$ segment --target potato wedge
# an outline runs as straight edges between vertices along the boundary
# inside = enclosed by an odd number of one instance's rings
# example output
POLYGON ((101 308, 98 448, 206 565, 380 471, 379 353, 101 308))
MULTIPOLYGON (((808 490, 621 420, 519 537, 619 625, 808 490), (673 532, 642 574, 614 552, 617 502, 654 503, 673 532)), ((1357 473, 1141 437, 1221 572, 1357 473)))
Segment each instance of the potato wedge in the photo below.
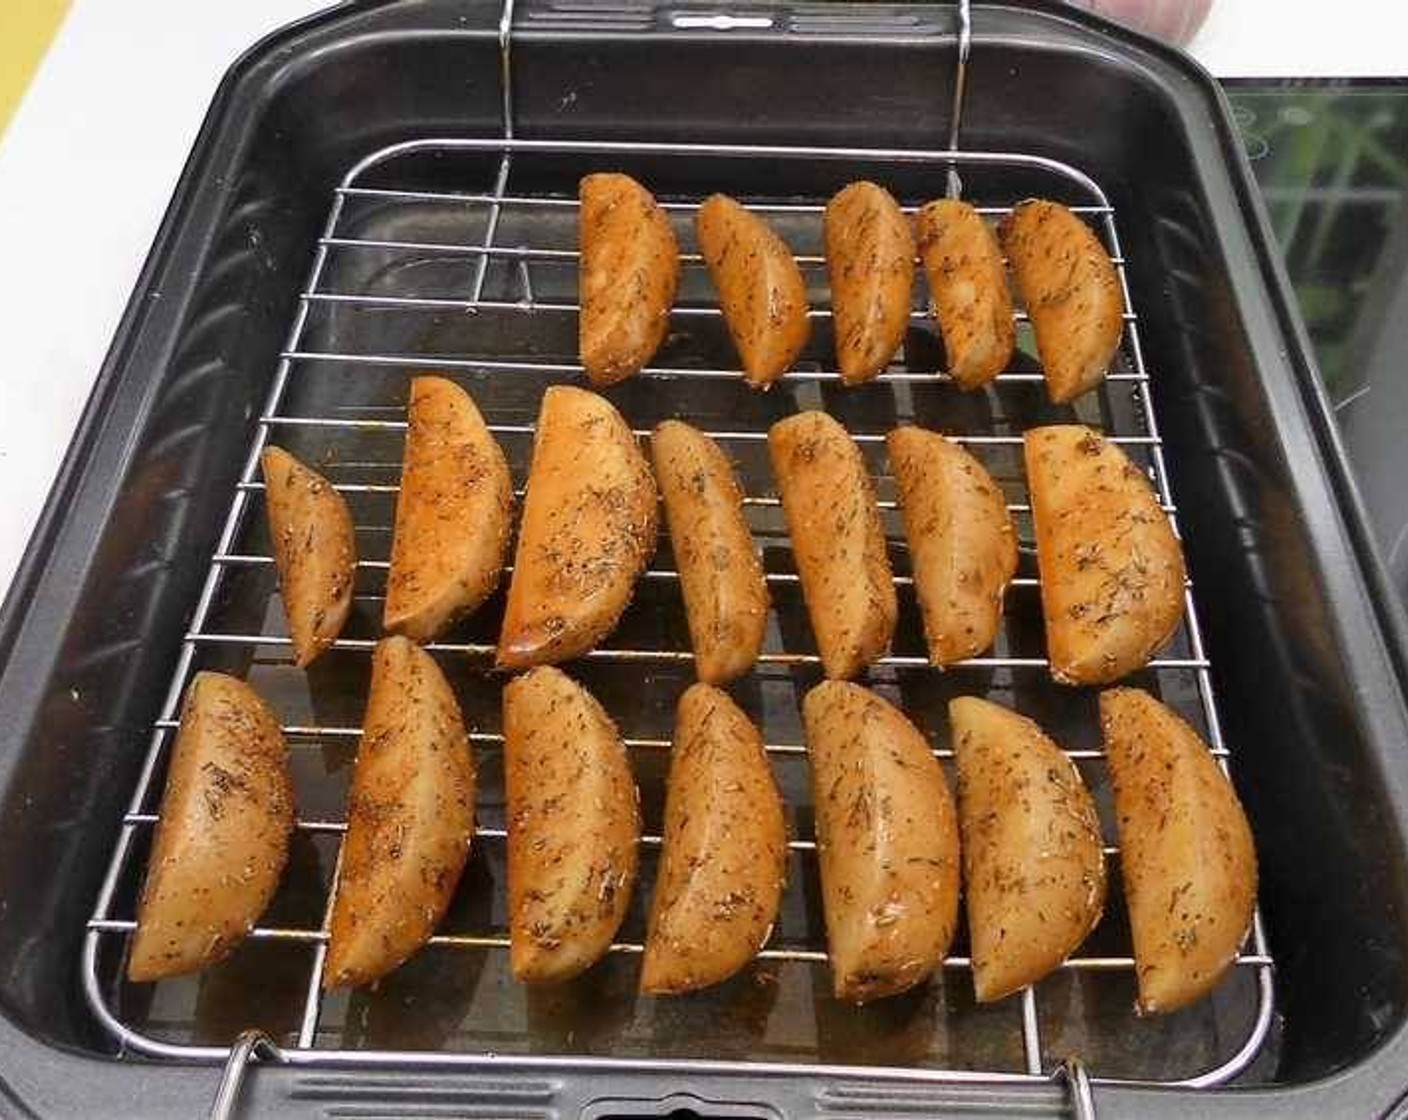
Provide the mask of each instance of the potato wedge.
POLYGON ((637 372, 656 352, 665 339, 680 274, 678 245, 667 215, 644 186, 622 173, 599 173, 586 176, 580 183, 580 297, 579 346, 581 361, 591 382, 598 387, 614 384, 637 372))
POLYGON ((1113 781, 1125 890, 1134 945, 1140 1014, 1156 1014, 1184 1007, 1210 992, 1231 965, 1251 926, 1257 890, 1257 862, 1251 830, 1235 792, 1198 733, 1164 705, 1139 689, 1115 688, 1100 694, 1100 711, 1105 750, 1113 781))
POLYGON ((1183 614, 1186 571, 1181 546, 1146 476, 1111 442, 1082 425, 1061 425, 1033 429, 1025 433, 1025 456, 1035 530, 1051 676, 1061 683, 1085 685, 1111 682, 1143 666, 1174 635, 1183 614))
POLYGON ((930 310, 943 335, 949 375, 962 390, 973 390, 989 383, 1009 365, 1015 346, 1014 310, 1002 258, 1002 251, 992 230, 971 204, 955 199, 942 199, 925 204, 916 217, 917 245, 930 290, 930 310))
POLYGON ((973 697, 957 697, 948 704, 958 773, 958 796, 971 950, 977 1001, 995 1001, 1034 983, 1059 965, 1084 941, 1101 917, 1106 894, 1106 872, 1100 823, 1092 798, 1073 763, 1034 722, 999 705, 973 697))
POLYGON ((859 1003, 904 991, 921 982, 941 965, 957 924, 960 854, 957 818, 945 776, 926 739, 900 711, 870 691, 851 683, 827 681, 809 691, 803 705, 806 744, 811 762, 821 882, 834 989, 837 998, 859 1003))
POLYGON ((474 828, 475 770, 469 740, 455 696, 435 660, 406 637, 394 636, 380 640, 373 653, 370 689, 348 804, 348 822, 335 889, 323 983, 327 988, 366 985, 393 971, 425 944, 446 912, 468 857, 474 828))
POLYGON ((806 284, 788 245, 766 221, 726 195, 716 194, 708 197, 697 212, 696 227, 699 247, 719 296, 726 323, 740 356, 747 381, 765 390, 789 369, 806 344, 810 333, 806 284))
POLYGON ((305 668, 335 641, 350 612, 357 559, 353 521, 345 500, 327 480, 281 448, 270 445, 262 453, 261 464, 265 482, 269 532, 296 664, 305 668))
POLYGON ((476 609, 497 587, 508 547, 513 491, 508 462, 468 393, 452 381, 422 375, 411 382, 407 433, 384 608, 384 628, 422 643, 433 639, 457 618, 476 609))
POLYGON ((650 469, 630 428, 610 403, 596 393, 565 386, 552 386, 545 391, 537 425, 530 475, 497 656, 498 667, 515 669, 572 658, 587 651, 614 628, 628 603, 637 578, 653 553, 657 539, 657 493, 650 469))
POLYGON ((981 464, 963 448, 937 433, 906 425, 888 433, 886 443, 896 483, 916 591, 919 600, 930 662, 942 667, 980 654, 992 645, 1002 617, 1003 598, 1018 564, 1017 540, 1002 491, 981 464))
POLYGON ((839 370, 844 384, 853 385, 869 380, 885 368, 903 341, 909 323, 916 252, 911 226, 893 197, 879 185, 863 181, 850 184, 831 199, 824 214, 824 233, 839 370))
POLYGON ((999 233, 1033 326, 1049 396, 1055 403, 1067 403, 1101 383, 1117 350, 1123 329, 1123 297, 1116 270, 1104 246, 1082 219, 1057 202, 1030 200, 1021 203, 1002 221, 999 233))
POLYGON ((742 511, 742 492, 727 457, 712 439, 683 422, 672 420, 661 423, 652 433, 651 448, 682 588, 698 679, 716 685, 743 675, 755 662, 765 635, 769 598, 761 562, 742 511))
POLYGON ((728 978, 747 965, 763 945, 775 921, 785 878, 788 854, 783 806, 759 731, 722 690, 697 682, 679 700, 667 791, 661 861, 650 914, 640 985, 645 994, 671 994, 698 990, 728 978))
POLYGON ((285 864, 295 817, 294 796, 285 743, 277 718, 250 685, 222 673, 198 672, 187 689, 166 781, 128 962, 128 978, 134 982, 148 982, 201 969, 226 957, 242 940, 272 900, 285 864))
POLYGON ((513 975, 523 982, 556 982, 581 974, 606 952, 626 912, 637 873, 640 820, 638 793, 623 743, 609 716, 583 687, 553 667, 539 667, 508 683, 503 693, 504 765, 506 786, 510 959, 513 975))
POLYGON ((768 434, 769 449, 808 611, 827 677, 835 679, 850 678, 887 651, 897 619, 897 600, 873 486, 861 452, 840 423, 822 411, 805 411, 773 424, 768 434))

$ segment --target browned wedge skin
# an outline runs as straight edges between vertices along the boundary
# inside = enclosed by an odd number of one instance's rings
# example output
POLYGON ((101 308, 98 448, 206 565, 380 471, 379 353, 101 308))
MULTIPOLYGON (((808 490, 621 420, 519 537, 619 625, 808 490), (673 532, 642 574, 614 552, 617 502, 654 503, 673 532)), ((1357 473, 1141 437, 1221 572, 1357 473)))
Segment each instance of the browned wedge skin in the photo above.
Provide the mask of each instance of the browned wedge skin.
POLYGON ((849 185, 830 200, 824 215, 824 231, 838 363, 843 382, 851 386, 871 379, 887 366, 903 341, 909 324, 916 251, 911 225, 892 196, 879 185, 863 181, 849 185))
POLYGON ((628 425, 610 403, 595 393, 566 386, 552 386, 545 392, 538 420, 523 515, 497 655, 498 667, 515 669, 565 660, 586 652, 614 628, 630 600, 634 586, 657 542, 657 493, 651 471, 628 425))
POLYGON ((1082 425, 1034 428, 1025 434, 1025 457, 1034 520, 1049 659, 1053 678, 1065 684, 1108 684, 1145 665, 1175 632, 1183 615, 1186 575, 1181 546, 1145 474, 1129 461, 1119 447, 1082 425))
POLYGON ((917 243, 931 295, 931 313, 938 323, 946 348, 948 373, 962 390, 974 390, 990 382, 1009 365, 1015 346, 1014 312, 1000 246, 993 231, 972 206, 959 200, 945 199, 925 204, 916 217, 917 243))
POLYGON ((992 1002, 1026 987, 1056 968, 1082 943, 1100 919, 1106 895, 1106 872, 1100 824, 1092 798, 1073 763, 1033 722, 1001 706, 973 697, 958 697, 949 703, 956 760, 966 899, 977 1001, 992 1002))
POLYGON ((327 480, 281 448, 270 445, 260 458, 266 486, 266 505, 270 535, 296 663, 305 668, 336 640, 350 612, 357 561, 353 521, 346 502, 327 480))
POLYGON ((644 187, 624 173, 600 173, 586 176, 580 183, 580 294, 579 349, 584 369, 594 386, 609 386, 634 374, 654 355, 668 334, 670 310, 678 287, 680 268, 677 242, 666 213, 644 187))
POLYGON ((367 985, 394 970, 425 944, 448 909, 469 853, 474 827, 475 770, 469 740, 454 694, 432 657, 405 637, 393 636, 379 642, 373 653, 370 692, 348 805, 348 828, 340 860, 323 982, 326 987, 367 985))
POLYGON ((811 762, 822 891, 834 990, 837 998, 861 1003, 900 992, 919 984, 942 964, 958 921, 960 845, 956 813, 944 774, 926 739, 901 712, 875 694, 855 684, 827 680, 806 694, 803 709, 807 747, 811 762))
POLYGON ((666 421, 656 427, 651 440, 652 454, 682 588, 698 679, 717 685, 742 675, 755 663, 765 635, 769 598, 762 566, 742 509, 743 494, 727 457, 712 439, 681 421, 666 421))
POLYGON ((827 677, 834 679, 851 678, 886 652, 897 620, 897 600, 873 486, 861 452, 840 423, 822 411, 806 411, 775 423, 768 432, 768 443, 806 604, 827 677))
POLYGON ((225 958, 240 943, 272 900, 284 867, 295 818, 294 793, 288 767, 287 748, 277 718, 250 686, 225 674, 198 672, 187 690, 140 902, 128 965, 129 980, 147 982, 198 970, 225 958))
POLYGON ((1139 993, 1137 1008, 1143 1015, 1170 1012, 1194 1003, 1213 989, 1231 965, 1251 926, 1257 890, 1257 861, 1250 827, 1236 794, 1199 735, 1169 709, 1141 690, 1119 687, 1100 694, 1100 713, 1106 753, 1113 782, 1126 898, 1129 909, 1139 993))
POLYGON ((1030 200, 1020 203, 1002 222, 999 233, 1032 322, 1050 398, 1057 403, 1068 403, 1101 383, 1117 350, 1123 329, 1123 297, 1115 267, 1100 240, 1079 217, 1057 202, 1030 200))
POLYGON ((768 223, 728 196, 717 194, 706 199, 697 213, 696 228, 699 246, 719 296, 726 323, 742 361, 747 381, 765 390, 791 367, 807 342, 810 332, 806 286, 789 246, 768 223))
POLYGON ((916 589, 931 663, 942 667, 976 656, 991 646, 1001 622, 1004 594, 1016 570, 1018 558, 1016 537, 1003 493, 982 465, 966 450, 937 433, 906 425, 887 434, 887 447, 897 487, 916 589))
POLYGON ((539 667, 508 683, 503 694, 503 715, 508 832, 507 847, 511 970, 522 982, 558 982, 582 973, 606 953, 626 913, 636 878, 640 832, 638 794, 621 737, 607 714, 583 687, 553 667, 539 667))
POLYGON ((497 587, 507 551, 512 511, 512 480, 507 461, 469 394, 448 379, 424 376, 412 380, 408 426, 384 609, 384 629, 425 643, 444 631, 455 619, 476 610, 497 587))
POLYGON ((723 691, 696 682, 681 697, 671 758, 663 833, 664 846, 651 909, 640 984, 643 993, 668 994, 694 991, 722 981, 745 967, 763 945, 776 919, 786 872, 787 841, 783 807, 759 731, 723 691))

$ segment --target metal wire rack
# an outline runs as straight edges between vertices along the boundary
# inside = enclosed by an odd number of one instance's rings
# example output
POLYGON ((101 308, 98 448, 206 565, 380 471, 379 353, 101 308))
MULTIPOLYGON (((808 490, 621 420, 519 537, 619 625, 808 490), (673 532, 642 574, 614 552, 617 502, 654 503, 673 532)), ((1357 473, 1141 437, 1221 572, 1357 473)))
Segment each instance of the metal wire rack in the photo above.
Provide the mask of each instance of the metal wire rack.
MULTIPOLYGON (((1031 536, 1020 448, 1024 428, 1072 416, 1100 427, 1148 470, 1176 527, 1177 515, 1114 211, 1101 187, 1071 165, 1030 155, 957 150, 968 42, 967 4, 960 5, 960 57, 949 148, 926 150, 526 140, 513 135, 510 1, 501 20, 504 129, 501 138, 418 140, 377 151, 347 173, 338 187, 247 455, 84 941, 81 979, 94 1014, 126 1051, 166 1059, 228 1062, 216 1109, 232 1105, 244 1063, 254 1058, 320 1066, 530 1064, 537 1067, 827 1073, 928 1081, 1065 1079, 1079 1115, 1093 1115, 1090 1083, 1132 1080, 1196 1087, 1221 1083, 1247 1070, 1273 1031, 1273 970, 1259 918, 1231 976, 1193 1018, 1141 1034, 1131 1011, 1133 963, 1116 893, 1100 930, 1053 978, 988 1010, 972 1004, 961 943, 927 992, 860 1012, 829 1003, 798 699, 818 671, 764 449, 767 423, 800 407, 827 407, 847 422, 876 474, 903 606, 897 649, 874 667, 869 682, 897 697, 930 733, 945 761, 944 698, 962 692, 990 695, 1035 715, 1056 733, 1108 812, 1108 785, 1089 696, 1050 683, 1042 648, 1037 574, 1029 546, 1008 597, 1006 623, 993 652, 939 674, 923 656, 895 503, 882 456, 884 430, 906 420, 940 428, 970 446, 1003 486, 1020 535, 1031 536), (581 377, 576 357, 576 177, 603 168, 630 168, 655 185, 686 250, 680 296, 662 354, 611 396, 643 437, 655 420, 678 414, 711 432, 737 461, 775 605, 764 652, 742 700, 762 732, 793 815, 792 875, 777 932, 749 979, 701 1002, 636 1000, 632 964, 660 837, 646 834, 635 910, 591 992, 540 1005, 506 980, 506 933, 492 885, 502 879, 502 793, 497 758, 498 685, 490 674, 498 601, 430 647, 458 687, 480 758, 480 821, 460 900, 423 955, 474 979, 496 1009, 474 1029, 450 1028, 417 1049, 357 1024, 350 997, 320 990, 346 783, 384 585, 409 377, 420 370, 457 378, 471 390, 522 482, 538 399, 547 384, 581 377), (940 370, 924 306, 916 304, 906 347, 873 384, 844 390, 834 369, 819 220, 826 196, 852 177, 876 177, 912 204, 961 189, 960 168, 992 220, 1026 192, 1067 200, 1103 238, 1122 280, 1125 341, 1104 387, 1068 411, 1047 405, 1025 313, 1017 312, 1022 357, 983 394, 959 394, 940 370), (120 979, 180 700, 194 672, 209 665, 248 675, 286 717, 302 811, 295 835, 317 865, 311 886, 282 894, 245 944, 288 954, 263 992, 248 992, 249 968, 222 986, 184 979, 137 991, 120 979), (812 297, 813 338, 794 371, 766 396, 744 386, 690 230, 702 188, 727 188, 737 170, 766 160, 774 187, 745 199, 779 227, 797 252, 812 297), (272 441, 318 465, 350 500, 359 533, 357 606, 346 634, 307 676, 293 669, 263 521, 259 454, 272 441), (595 1038, 541 1027, 565 1019, 595 1038), (790 1023, 776 1040, 766 1023, 790 1023)), ((574 666, 622 724, 651 820, 659 818, 672 696, 689 680, 692 657, 666 540, 616 634, 574 666)), ((1227 757, 1190 585, 1182 631, 1141 680, 1200 726, 1222 765, 1227 757)))
MULTIPOLYGON (((114 1004, 113 956, 132 929, 131 900, 183 689, 207 658, 237 651, 251 670, 289 664, 288 639, 273 598, 272 563, 262 528, 259 452, 274 439, 319 462, 352 503, 362 534, 358 597, 375 616, 387 564, 384 549, 405 421, 395 417, 411 370, 480 377, 477 400, 523 478, 531 424, 515 421, 544 385, 579 373, 571 359, 433 352, 399 341, 395 319, 452 316, 451 328, 468 340, 483 330, 496 352, 506 331, 519 337, 575 324, 576 303, 561 297, 574 264, 575 201, 567 196, 511 191, 505 175, 490 194, 366 185, 367 177, 428 153, 471 158, 484 153, 586 159, 767 159, 924 167, 949 163, 1040 171, 1087 196, 1080 210, 1101 231, 1124 276, 1114 212, 1097 186, 1072 168, 1029 156, 972 153, 639 145, 464 140, 416 142, 388 150, 351 172, 338 190, 273 388, 233 500, 88 933, 84 979, 97 1015, 129 1048, 164 1057, 222 1059, 225 1047, 166 1041, 137 1031, 114 1004), (462 225, 509 230, 523 239, 506 245, 488 235, 477 245, 356 231, 391 228, 410 210, 424 220, 426 207, 451 209, 462 225), (464 258, 474 262, 468 295, 405 294, 407 270, 432 288, 454 279, 464 258), (303 411, 304 402, 321 396, 336 403, 319 415, 303 411), (225 626, 223 619, 257 618, 258 626, 225 626), (400 295, 377 289, 395 275, 400 295), (377 318, 376 329, 359 334, 368 314, 377 318), (253 613, 241 602, 258 589, 253 613)), ((620 406, 634 420, 643 401, 674 411, 700 381, 735 421, 704 425, 740 460, 750 517, 763 547, 778 613, 800 610, 773 494, 757 458, 766 430, 735 403, 746 392, 755 407, 778 412, 829 389, 828 338, 821 326, 802 364, 767 399, 742 388, 739 376, 694 336, 717 325, 717 309, 698 296, 702 267, 696 254, 687 253, 678 336, 667 349, 674 357, 643 370, 620 406)), ((1176 517, 1134 309, 1126 285, 1126 344, 1109 384, 1086 408, 1130 455, 1147 465, 1170 516, 1176 517)), ((983 692, 1064 691, 1046 681, 1046 660, 1023 633, 1038 612, 1036 576, 1028 558, 1009 595, 1008 623, 995 651, 942 674, 948 687, 983 692)), ((277 1051, 287 1061, 352 1063, 385 1060, 386 1053, 328 1046, 320 1027, 325 924, 266 921, 250 940, 310 947, 297 1028, 277 1051)), ((630 641, 633 617, 665 610, 652 584, 671 594, 677 573, 658 558, 620 632, 586 659, 639 680, 692 660, 681 615, 666 623, 646 618, 646 629, 673 642, 630 641)), ((870 387, 835 391, 830 401, 897 418, 926 418, 926 402, 951 407, 959 396, 944 376, 912 356, 921 338, 870 387)), ((1190 586, 1183 632, 1172 650, 1151 663, 1152 678, 1166 695, 1191 700, 1216 755, 1226 757, 1190 586)), ((1189 1072, 1177 1084, 1211 1084, 1235 1075, 1254 1057, 1271 1024, 1271 964, 1258 922, 1238 970, 1255 976, 1255 1005, 1243 1043, 1212 1069, 1189 1072)), ((902 1077, 1048 1077, 1037 990, 1019 997, 1021 1044, 1015 1069, 867 1067, 867 1072, 902 1077)), ((1020 431, 954 432, 990 464, 1020 525, 1029 511, 1018 465, 1020 431)), ((788 684, 814 670, 818 657, 781 624, 772 631, 757 672, 788 684)), ((988 396, 995 427, 1016 429, 1023 417, 1014 395, 1038 398, 1040 374, 1030 360, 997 380, 988 396)), ((821 203, 752 199, 803 246, 817 242, 821 203)), ((453 634, 429 647, 457 674, 492 657, 492 617, 484 641, 453 634)), ((441 931, 431 945, 461 952, 495 953, 508 945, 503 929, 441 931)), ((917 647, 882 658, 874 677, 904 693, 903 675, 938 677, 917 647)), ((1068 973, 1129 975, 1133 963, 1125 951, 1082 951, 1063 966, 1068 973)), ((822 965, 826 952, 813 936, 771 945, 760 959, 780 965, 822 965)), ((357 724, 311 721, 288 724, 288 736, 311 743, 355 744, 357 724)), ((761 714, 769 751, 779 763, 805 755, 801 740, 777 735, 769 701, 761 714)), ((636 734, 627 725, 627 745, 637 757, 664 754, 667 734, 636 734)), ((336 814, 300 819, 299 832, 336 839, 346 826, 336 814)), ((332 657, 364 659, 375 643, 374 633, 339 638, 332 657)), ((693 200, 676 196, 666 203, 686 240, 693 200)), ((1098 744, 1069 751, 1088 773, 1102 765, 1098 744)), ((894 548, 900 538, 884 471, 877 468, 894 548)), ((501 845, 504 828, 481 820, 476 845, 501 845)), ((958 954, 946 961, 946 985, 959 985, 968 958, 958 954)), ((800 828, 791 844, 795 860, 809 860, 815 844, 800 828)), ((473 1061, 483 1055, 439 1052, 415 1057, 438 1062, 473 1061)), ((498 732, 478 729, 472 739, 482 752, 500 745, 498 732)), ((857 429, 863 450, 877 452, 884 432, 857 429)), ((820 282, 820 254, 803 251, 802 266, 820 282)), ((640 940, 623 940, 612 948, 624 957, 641 952, 640 940)), ((819 298, 813 316, 823 325, 830 312, 819 298)), ((897 583, 909 586, 899 551, 897 583)), ((497 695, 487 674, 475 686, 497 695)), ((660 838, 647 835, 647 858, 660 838)), ((982 208, 996 218, 1004 205, 982 208)))

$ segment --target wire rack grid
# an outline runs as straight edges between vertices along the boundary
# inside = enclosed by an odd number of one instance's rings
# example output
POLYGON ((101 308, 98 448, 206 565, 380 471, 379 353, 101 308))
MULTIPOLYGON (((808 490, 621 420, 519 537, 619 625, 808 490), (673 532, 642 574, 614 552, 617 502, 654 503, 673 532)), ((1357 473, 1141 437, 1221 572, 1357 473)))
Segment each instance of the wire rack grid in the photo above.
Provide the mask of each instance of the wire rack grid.
MULTIPOLYGON (((748 516, 763 545, 769 586, 778 607, 757 672, 796 690, 820 662, 801 628, 797 581, 765 469, 766 420, 804 405, 840 409, 876 470, 902 594, 913 611, 893 496, 880 460, 884 429, 897 420, 931 421, 958 407, 959 395, 924 350, 926 310, 916 304, 910 340, 890 368, 865 388, 842 390, 827 348, 829 317, 819 230, 824 193, 814 188, 862 169, 920 184, 958 165, 977 182, 1046 178, 1101 235, 1118 270, 1125 303, 1125 342, 1105 387, 1083 415, 1146 467, 1176 528, 1177 514, 1113 209, 1100 187, 1074 167, 1038 157, 1008 153, 504 140, 420 140, 383 149, 349 172, 338 189, 182 648, 85 940, 82 978, 93 1012, 123 1046, 139 1054, 187 1060, 224 1060, 230 1047, 148 1032, 131 1019, 116 976, 133 921, 131 909, 183 692, 196 669, 224 657, 287 668, 289 638, 272 595, 272 558, 261 536, 259 453, 274 440, 315 459, 354 506, 359 532, 358 610, 378 615, 405 420, 399 413, 411 373, 429 370, 467 382, 522 480, 536 402, 544 385, 581 377, 575 358, 575 198, 561 189, 562 170, 629 166, 718 168, 761 159, 798 172, 799 190, 747 200, 789 233, 812 292, 813 341, 795 371, 767 398, 742 388, 688 226, 701 195, 667 190, 660 195, 686 246, 681 297, 663 353, 623 388, 616 401, 643 437, 651 420, 698 406, 708 413, 704 426, 741 464, 748 516), (469 177, 483 172, 492 189, 474 192, 441 185, 446 160, 469 177)), ((874 667, 876 682, 909 696, 907 679, 944 677, 945 687, 1011 697, 1060 693, 1029 633, 1039 629, 1038 581, 1029 546, 1009 596, 1008 623, 993 652, 937 675, 921 650, 898 648, 874 667)), ((308 949, 296 1024, 274 1052, 282 1061, 351 1066, 391 1061, 450 1064, 485 1062, 488 1050, 349 1048, 320 1028, 328 997, 320 988, 331 892, 317 922, 264 921, 250 933, 251 942, 291 943, 308 949)), ((1020 468, 1021 429, 1046 417, 1026 316, 1017 312, 1025 354, 984 396, 987 425, 945 426, 990 464, 1021 527, 1030 512, 1020 468)), ((582 662, 640 686, 692 662, 682 617, 660 622, 678 578, 671 563, 656 557, 620 630, 582 662)), ((1010 1064, 836 1063, 822 1049, 788 1060, 752 1061, 747 1068, 812 1073, 830 1070, 924 1080, 1047 1078, 1055 1062, 1045 1043, 1037 988, 1017 996, 1019 1041, 1010 1064)), ((1246 1069, 1268 1038, 1273 1018, 1272 968, 1259 917, 1235 971, 1253 977, 1238 1039, 1210 1067, 1147 1079, 1194 1087, 1222 1082, 1246 1069)), ((1190 585, 1178 644, 1150 665, 1151 679, 1167 694, 1184 696, 1224 768, 1227 757, 1190 585)), ((733 1059, 615 1056, 567 1051, 497 1056, 496 1062, 642 1068, 738 1069, 733 1059)), ((495 617, 474 634, 457 630, 429 647, 453 673, 497 695, 488 673, 495 617)), ((801 937, 778 938, 759 955, 762 963, 824 970, 825 951, 814 919, 801 937)), ((285 726, 289 738, 350 751, 360 733, 356 722, 311 717, 285 726)), ((503 928, 442 930, 431 946, 466 954, 500 954, 509 942, 503 928)), ((1077 952, 1062 971, 1131 980, 1133 961, 1125 950, 1077 952)), ((778 765, 806 766, 801 737, 776 733, 771 693, 756 716, 778 765)), ((637 760, 666 754, 669 734, 623 721, 627 746, 637 760)), ((298 832, 336 845, 346 825, 336 811, 300 818, 298 832)), ((330 657, 365 660, 376 640, 375 629, 339 638, 330 657)), ((790 848, 803 866, 815 855, 805 807, 799 807, 790 848)), ((506 831, 482 815, 475 846, 502 846, 506 831)), ((1098 742, 1068 751, 1088 773, 1103 767, 1098 742)), ((969 959, 957 952, 945 964, 944 986, 962 984, 969 959)), ((478 751, 497 751, 502 736, 480 725, 471 737, 478 751)), ((979 207, 994 220, 1010 209, 1010 198, 979 207)), ((625 938, 612 951, 626 960, 643 946, 625 938)), ((659 848, 659 835, 644 836, 645 856, 659 848)), ((355 697, 332 707, 355 712, 355 697)), ((952 757, 937 734, 936 755, 952 757)))

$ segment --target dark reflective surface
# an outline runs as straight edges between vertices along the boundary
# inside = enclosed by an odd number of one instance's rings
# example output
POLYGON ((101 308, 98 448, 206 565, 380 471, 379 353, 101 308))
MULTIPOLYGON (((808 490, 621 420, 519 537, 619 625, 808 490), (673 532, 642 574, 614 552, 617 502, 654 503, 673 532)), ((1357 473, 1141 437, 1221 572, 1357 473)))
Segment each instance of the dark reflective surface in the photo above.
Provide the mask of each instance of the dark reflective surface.
POLYGON ((1382 549, 1399 592, 1408 603, 1408 488, 1401 485, 1408 469, 1408 323, 1408 81, 1228 82, 1235 117, 1277 236, 1382 549))

